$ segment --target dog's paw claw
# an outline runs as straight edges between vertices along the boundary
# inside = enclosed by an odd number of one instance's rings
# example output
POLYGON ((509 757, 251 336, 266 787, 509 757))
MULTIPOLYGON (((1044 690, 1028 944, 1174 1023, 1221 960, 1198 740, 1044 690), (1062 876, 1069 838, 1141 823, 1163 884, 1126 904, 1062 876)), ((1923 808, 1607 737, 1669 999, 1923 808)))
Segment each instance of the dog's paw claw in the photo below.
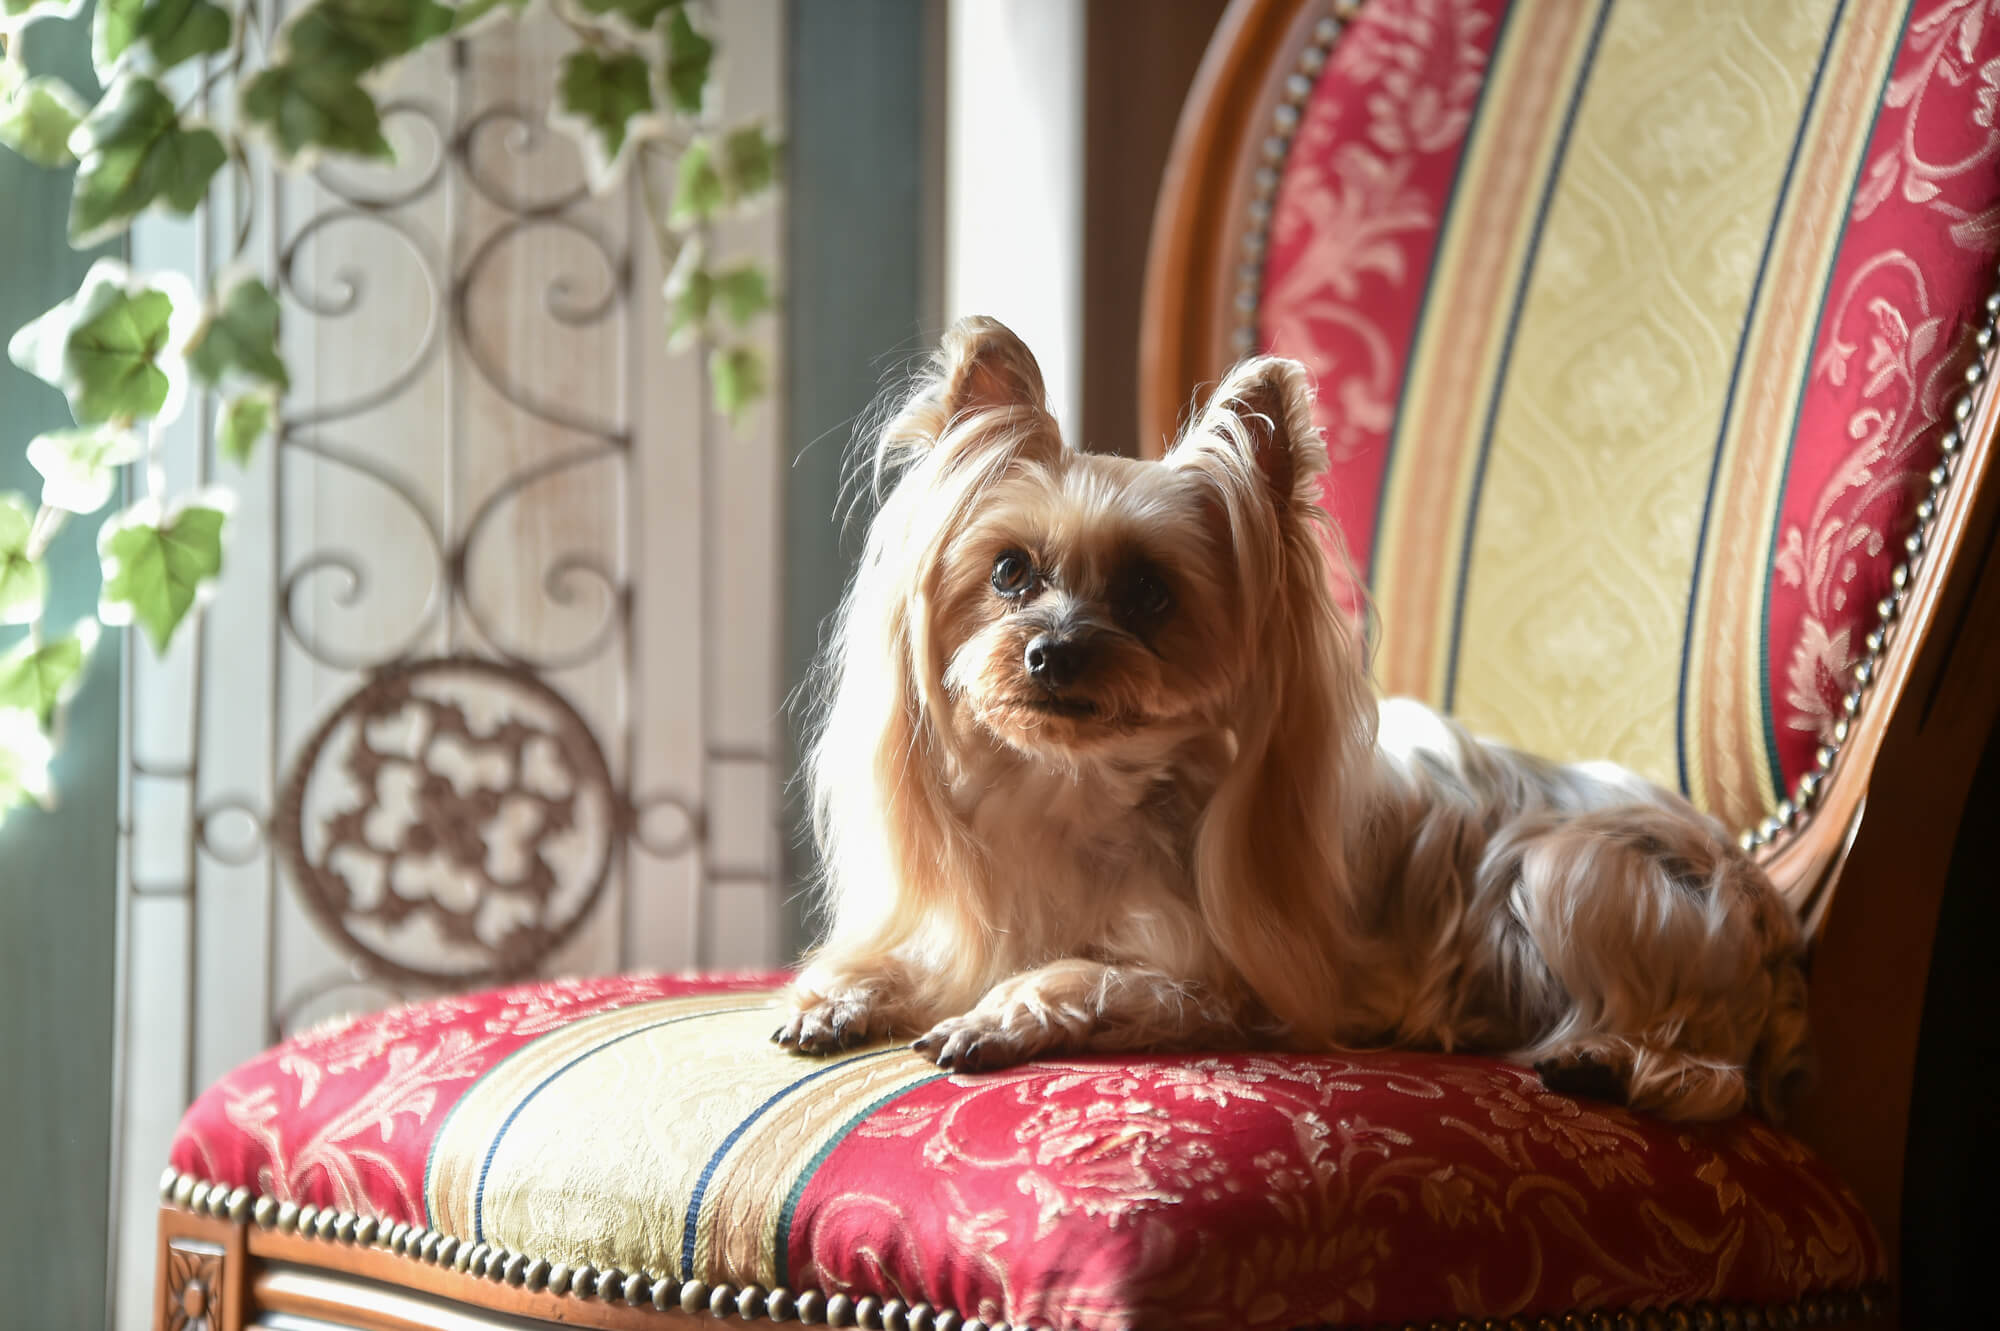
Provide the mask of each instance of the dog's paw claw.
POLYGON ((1002 1028, 996 1019, 970 1014, 942 1022, 911 1046, 914 1050, 948 1072, 968 1074, 1008 1067, 1024 1061, 1035 1052, 1021 1039, 1002 1028))
POLYGON ((1545 1059, 1534 1064, 1534 1070, 1540 1077, 1545 1088, 1556 1094, 1617 1104, 1625 1104, 1629 1093, 1619 1069, 1587 1053, 1545 1059))
POLYGON ((870 1015, 858 999, 818 999, 796 1009, 772 1036, 774 1042, 801 1055, 817 1056, 835 1053, 866 1043, 872 1036, 870 1015))

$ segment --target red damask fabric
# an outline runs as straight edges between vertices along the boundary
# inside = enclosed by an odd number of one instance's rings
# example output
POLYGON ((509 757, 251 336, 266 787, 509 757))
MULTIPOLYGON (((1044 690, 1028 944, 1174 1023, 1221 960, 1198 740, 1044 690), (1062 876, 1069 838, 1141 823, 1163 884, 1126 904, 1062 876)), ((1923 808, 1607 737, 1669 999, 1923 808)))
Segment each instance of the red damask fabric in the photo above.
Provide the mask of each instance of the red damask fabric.
POLYGON ((210 1086, 185 1114, 169 1159, 176 1170, 213 1181, 226 1180, 274 1198, 419 1224, 425 1217, 424 1180, 432 1139, 451 1107, 480 1076, 539 1037, 590 1014, 680 995, 769 989, 778 977, 764 973, 697 977, 641 975, 562 980, 444 998, 314 1028, 256 1057, 210 1086))
POLYGON ((1812 766, 1816 746, 1831 742, 1842 702, 1903 548, 1928 472, 1937 462, 1945 415, 1975 353, 1970 339, 2000 251, 2000 4, 1993 0, 1931 0, 1914 6, 1850 204, 1793 443, 1773 562, 1767 629, 1773 737, 1787 788, 1812 766))
POLYGON ((547 1064, 536 1055, 575 1021, 627 1008, 610 1048, 644 1030, 673 1043, 654 1084, 624 1084, 621 1095, 699 1098, 718 1058, 787 1084, 734 1122, 689 1110, 686 1129, 643 1149, 682 1153, 707 1194, 583 1198, 564 1180, 588 1155, 620 1150, 573 1116, 554 1139, 532 1143, 538 1223, 562 1228, 561 1207, 575 1204, 579 1229, 613 1210, 689 1219, 635 1224, 615 1257, 623 1270, 898 1298, 1024 1327, 1270 1327, 1526 1315, 1697 1302, 1769 1303, 1878 1281, 1883 1252, 1850 1194, 1796 1142, 1754 1119, 1684 1128, 1547 1092, 1531 1072, 1488 1060, 1408 1053, 1302 1058, 1242 1054, 1050 1061, 997 1074, 941 1077, 905 1050, 858 1051, 848 1070, 911 1064, 906 1081, 849 1114, 825 1114, 820 1063, 752 1041, 718 1049, 690 995, 714 993, 714 1020, 740 1032, 771 977, 735 976, 706 981, 641 976, 532 985, 404 1008, 302 1036, 243 1065, 189 1110, 171 1154, 178 1171, 285 1200, 436 1227, 438 1176, 466 1176, 465 1162, 434 1161, 433 1148, 455 1136, 474 1164, 492 1158, 483 1136, 445 1128, 474 1089, 547 1064), (753 1123, 790 1163, 751 1200, 710 1180, 753 1123), (756 1200, 757 1215, 709 1214, 756 1200))
MULTIPOLYGON (((1712 548, 1696 575, 1726 584, 1722 600, 1759 606, 1739 630, 1763 665, 1747 678, 1762 696, 1727 724, 1756 727, 1763 814, 1793 789, 1832 735, 1908 535, 1953 399, 1975 354, 1970 339, 2000 251, 2000 0, 1880 0, 1900 33, 1886 83, 1822 88, 1822 98, 1874 110, 1857 171, 1796 204, 1839 238, 1831 273, 1809 307, 1781 312, 1812 331, 1802 390, 1780 431, 1755 443, 1780 457, 1781 482, 1750 518, 1773 527, 1726 568, 1712 548)), ((1560 6, 1505 0, 1371 0, 1341 33, 1301 113, 1276 192, 1256 320, 1263 349, 1304 360, 1320 382, 1318 413, 1332 459, 1325 499, 1360 575, 1381 581, 1381 563, 1410 553, 1381 547, 1385 479, 1392 450, 1430 461, 1430 441, 1397 436, 1417 331, 1466 317, 1465 292, 1434 287, 1433 262, 1446 235, 1485 226, 1482 197, 1468 197, 1460 175, 1478 120, 1496 117, 1481 99, 1505 26, 1560 6)), ((1797 368, 1749 360, 1731 393, 1793 393, 1797 368)), ((1689 789, 1705 807, 1753 826, 1738 798, 1689 789)), ((1463 483, 1448 460, 1397 484, 1446 487, 1463 483)), ((1528 249, 1528 285, 1563 280, 1539 267, 1541 249, 1528 249)), ((1690 669, 1715 669, 1690 633, 1690 669)), ((1404 532, 1404 546, 1438 542, 1438 531, 1404 532)), ((1441 391, 1457 392, 1469 366, 1448 374, 1441 391)), ((1689 71, 1690 98, 1714 91, 1689 71)), ((1703 513, 1687 512, 1686 532, 1699 532, 1703 513)), ((1521 196, 1531 205, 1543 195, 1539 180, 1521 196)), ((1854 1, 1824 12, 1869 13, 1854 1)))
POLYGON ((1286 163, 1274 214, 1258 317, 1265 350, 1302 360, 1316 372, 1320 396, 1315 408, 1332 464, 1323 484, 1326 505, 1359 572, 1366 576, 1374 549, 1381 486, 1412 338, 1426 302, 1430 267, 1506 0, 1465 0, 1437 3, 1372 3, 1341 37, 1306 105, 1286 163))

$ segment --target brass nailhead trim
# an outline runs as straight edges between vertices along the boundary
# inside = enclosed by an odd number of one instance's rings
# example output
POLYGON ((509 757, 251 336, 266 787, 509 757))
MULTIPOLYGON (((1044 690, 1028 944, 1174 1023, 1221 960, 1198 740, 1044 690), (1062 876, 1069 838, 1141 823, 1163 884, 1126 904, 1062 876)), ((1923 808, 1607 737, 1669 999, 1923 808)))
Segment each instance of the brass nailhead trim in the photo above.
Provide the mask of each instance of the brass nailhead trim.
POLYGON ((1939 439, 1940 460, 1926 476, 1927 487, 1914 509, 1914 526, 1902 543, 1905 557, 1890 569, 1891 592, 1875 604, 1876 625, 1863 636, 1864 656, 1853 667, 1850 690, 1841 701, 1841 715, 1834 724, 1831 744, 1823 744, 1816 750, 1812 767, 1800 777, 1789 800, 1782 802, 1773 815, 1738 838, 1744 850, 1756 850, 1807 822, 1850 730, 1850 720, 1860 713, 1868 690, 1879 675, 1882 660, 1894 640, 1894 629, 1908 591, 1931 545, 1932 528, 1946 496, 1965 443, 1964 427, 1976 410, 1979 390, 1989 376, 1988 358, 1996 341, 1996 323, 2000 323, 2000 291, 1998 287, 1983 301, 1983 318, 1973 337, 1978 352, 1963 374, 1963 384, 1948 413, 1954 423, 1939 439))
POLYGON ((1242 259, 1236 271, 1237 282, 1231 304, 1239 317, 1231 335, 1231 345, 1237 355, 1250 355, 1258 343, 1258 311, 1261 300, 1263 269, 1275 196, 1302 112, 1346 24, 1359 12, 1360 4, 1346 0, 1336 0, 1327 15, 1316 22, 1310 37, 1297 58, 1293 72, 1286 77, 1278 105, 1272 111, 1269 134, 1259 144, 1264 165, 1253 173, 1251 198, 1246 210, 1251 224, 1240 240, 1242 259))
MULTIPOLYGON (((898 1299, 721 1283, 582 1265, 574 1268, 483 1242, 469 1245, 434 1230, 328 1208, 304 1207, 168 1171, 160 1183, 163 1202, 177 1208, 328 1242, 368 1244, 363 1233, 374 1233, 379 1245, 407 1259, 542 1293, 741 1319, 864 1328, 868 1331, 1034 1331, 898 1299)), ((1886 1287, 1872 1286, 1865 1289, 1808 1295, 1780 1305, 1697 1305, 1639 1311, 1595 1311, 1552 1318, 1408 1323, 1400 1331, 1643 1331, 1784 1331, 1876 1317, 1889 1307, 1886 1287)))
MULTIPOLYGON (((1361 10, 1361 0, 1332 0, 1328 16, 1318 20, 1272 115, 1271 134, 1261 142, 1262 165, 1253 176, 1251 201, 1246 209, 1249 225, 1240 238, 1241 257, 1232 304, 1239 317, 1229 339, 1234 352, 1247 357, 1258 347, 1263 268, 1275 196, 1302 109, 1345 27, 1361 10)), ((1977 409, 1977 390, 1990 375, 1987 359, 2000 335, 2000 286, 1984 299, 1983 321, 1975 332, 1976 356, 1964 373, 1963 384, 1947 415, 1956 424, 1940 438, 1941 462, 1928 473, 1928 488, 1916 508, 1914 528, 1904 541, 1905 558, 1890 569, 1891 593, 1877 603, 1877 626, 1864 637, 1865 655, 1854 667, 1851 690, 1842 699, 1842 718, 1856 717, 1890 643, 1903 600, 1929 546, 1930 528, 1946 494, 1964 442, 1963 428, 1977 409)), ((1818 748, 1811 768, 1800 776, 1790 793, 1760 824, 1739 834, 1738 843, 1746 851, 1758 849, 1807 824, 1847 735, 1845 720, 1836 721, 1833 744, 1818 748)))

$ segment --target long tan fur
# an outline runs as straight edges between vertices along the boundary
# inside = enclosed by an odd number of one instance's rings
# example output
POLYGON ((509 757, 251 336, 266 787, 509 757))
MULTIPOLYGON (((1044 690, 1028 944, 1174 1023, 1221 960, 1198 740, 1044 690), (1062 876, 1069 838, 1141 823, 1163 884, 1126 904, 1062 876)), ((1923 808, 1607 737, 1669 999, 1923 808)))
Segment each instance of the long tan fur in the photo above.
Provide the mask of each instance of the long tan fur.
POLYGON ((829 918, 774 1039, 810 1054, 894 1035, 960 1072, 1005 1065, 1048 1052, 1250 1046, 1302 1050, 1391 1046, 1493 1052, 1541 1066, 1553 1085, 1613 1095, 1675 1118, 1719 1118, 1751 1101, 1768 1113, 1805 1062, 1804 987, 1797 922, 1755 865, 1685 801, 1609 764, 1559 765, 1474 739, 1452 721, 1406 699, 1376 703, 1357 636, 1330 596, 1318 489, 1325 463, 1304 368, 1267 357, 1237 367, 1162 464, 1091 455, 1064 446, 1028 349, 991 319, 955 326, 930 374, 882 434, 871 463, 886 491, 828 654, 825 714, 808 766, 829 918))

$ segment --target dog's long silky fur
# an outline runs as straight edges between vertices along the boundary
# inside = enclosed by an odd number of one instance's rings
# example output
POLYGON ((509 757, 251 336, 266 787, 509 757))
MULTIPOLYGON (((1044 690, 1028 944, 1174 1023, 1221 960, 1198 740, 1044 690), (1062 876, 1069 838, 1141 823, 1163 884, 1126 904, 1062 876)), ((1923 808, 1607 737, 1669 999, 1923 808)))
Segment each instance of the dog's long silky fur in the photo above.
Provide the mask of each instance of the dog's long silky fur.
POLYGON ((1062 443, 1031 354, 997 322, 970 319, 950 330, 934 370, 878 439, 872 464, 885 492, 829 650, 823 719, 807 765, 826 894, 827 931, 796 981, 778 1040, 808 1054, 900 1035, 945 1066, 971 1072, 1053 1052, 1247 1047, 1316 1050, 1389 1046, 1498 1053, 1618 1093, 1636 1106, 1681 1119, 1720 1118, 1751 1102, 1768 1114, 1807 1056, 1800 934, 1792 913, 1754 863, 1686 802, 1611 764, 1560 765, 1475 739, 1455 723, 1410 700, 1375 701, 1358 638, 1330 592, 1320 480, 1326 464, 1304 367, 1267 357, 1238 366, 1162 463, 1084 454, 1062 443), (1082 680, 1056 693, 1029 677, 1022 647, 1049 633, 1089 645, 1082 680), (999 592, 1009 552, 1036 570, 1022 591, 999 592))

